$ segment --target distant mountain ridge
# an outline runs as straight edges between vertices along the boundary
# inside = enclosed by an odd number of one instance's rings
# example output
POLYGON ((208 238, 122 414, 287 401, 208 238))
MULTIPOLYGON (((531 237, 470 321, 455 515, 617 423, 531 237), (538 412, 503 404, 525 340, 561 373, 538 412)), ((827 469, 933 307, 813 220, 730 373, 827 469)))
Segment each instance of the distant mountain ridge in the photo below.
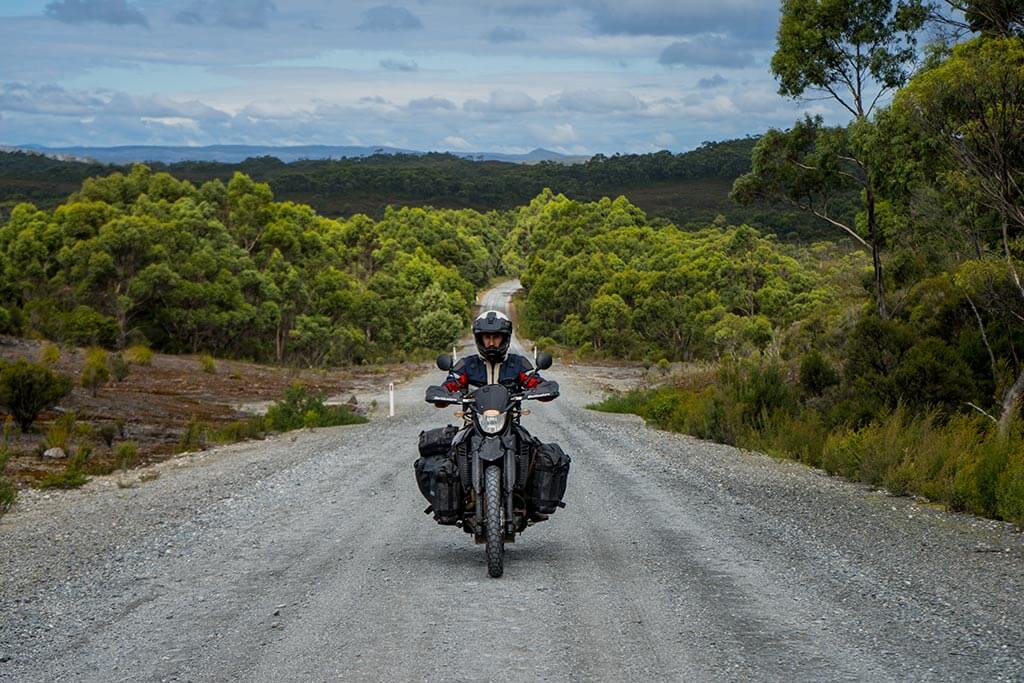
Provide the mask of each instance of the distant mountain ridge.
MULTIPOLYGON (((368 157, 377 154, 398 154, 421 155, 427 152, 384 146, 339 146, 317 145, 289 146, 239 145, 187 146, 157 146, 141 145, 102 147, 72 146, 66 147, 50 147, 33 144, 5 146, 5 149, 31 151, 62 160, 74 159, 119 164, 138 162, 175 163, 185 161, 204 161, 228 163, 240 163, 249 158, 268 156, 275 157, 286 163, 301 160, 315 160, 368 157)), ((525 154, 508 154, 489 152, 447 152, 461 158, 478 161, 501 161, 513 163, 535 163, 546 161, 571 164, 586 161, 589 156, 571 156, 539 148, 525 154)))

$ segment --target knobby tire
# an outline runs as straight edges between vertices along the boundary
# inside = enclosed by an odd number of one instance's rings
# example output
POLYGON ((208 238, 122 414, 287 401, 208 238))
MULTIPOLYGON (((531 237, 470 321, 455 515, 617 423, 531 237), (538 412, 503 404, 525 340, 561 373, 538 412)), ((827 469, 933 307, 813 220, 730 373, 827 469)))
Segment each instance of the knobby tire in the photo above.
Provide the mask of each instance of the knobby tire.
POLYGON ((501 577, 503 573, 503 561, 505 522, 505 512, 501 492, 501 468, 491 465, 486 468, 485 475, 484 505, 486 538, 486 554, 489 576, 493 578, 501 577))

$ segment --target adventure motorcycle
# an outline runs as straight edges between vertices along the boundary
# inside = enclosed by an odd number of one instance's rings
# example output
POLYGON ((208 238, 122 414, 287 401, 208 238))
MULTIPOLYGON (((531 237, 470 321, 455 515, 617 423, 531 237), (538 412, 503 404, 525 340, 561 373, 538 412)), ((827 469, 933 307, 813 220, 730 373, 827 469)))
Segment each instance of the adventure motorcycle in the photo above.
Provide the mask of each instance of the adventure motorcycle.
MULTIPOLYGON (((515 393, 499 383, 480 386, 467 395, 450 392, 442 386, 427 387, 425 399, 428 403, 460 405, 463 409, 455 414, 463 418, 465 425, 455 433, 440 438, 451 439, 442 467, 429 485, 433 503, 426 512, 433 512, 438 523, 455 525, 474 535, 475 542, 485 544, 488 572, 491 577, 500 577, 503 572, 504 543, 511 542, 530 524, 543 520, 562 503, 570 458, 555 444, 543 444, 529 435, 520 425, 521 417, 530 413, 522 407, 524 401, 542 399, 552 400, 560 395, 557 381, 543 381, 531 389, 515 393), (454 471, 444 476, 444 465, 454 463, 454 471)), ((537 355, 535 372, 551 367, 551 355, 543 352, 537 355)), ((445 372, 453 368, 453 360, 448 354, 437 358, 437 367, 445 372)), ((421 454, 424 436, 446 430, 432 430, 421 435, 421 454)))

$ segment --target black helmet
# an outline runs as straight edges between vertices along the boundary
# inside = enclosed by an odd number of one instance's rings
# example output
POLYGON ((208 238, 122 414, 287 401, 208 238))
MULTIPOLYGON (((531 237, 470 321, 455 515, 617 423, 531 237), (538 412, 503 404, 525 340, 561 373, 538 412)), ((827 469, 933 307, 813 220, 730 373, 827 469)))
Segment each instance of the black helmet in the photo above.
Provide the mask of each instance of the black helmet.
POLYGON ((473 322, 472 329, 478 352, 484 358, 492 363, 503 362, 510 346, 512 331, 512 324, 508 317, 498 311, 490 310, 482 313, 473 322), (483 334, 500 334, 503 338, 499 346, 495 348, 488 348, 484 345, 483 334))

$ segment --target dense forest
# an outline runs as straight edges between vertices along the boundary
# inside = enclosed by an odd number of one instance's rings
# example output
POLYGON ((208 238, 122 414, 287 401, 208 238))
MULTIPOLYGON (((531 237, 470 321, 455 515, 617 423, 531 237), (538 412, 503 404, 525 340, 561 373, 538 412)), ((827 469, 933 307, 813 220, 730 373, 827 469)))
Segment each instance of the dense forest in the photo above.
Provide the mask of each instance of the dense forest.
MULTIPOLYGON (((310 205, 323 216, 344 218, 361 213, 380 219, 388 206, 429 206, 441 208, 470 208, 480 211, 509 210, 527 203, 547 187, 580 201, 593 201, 605 196, 625 195, 651 215, 685 226, 701 228, 720 214, 733 224, 746 223, 789 237, 811 237, 826 234, 820 224, 783 205, 744 207, 728 199, 733 180, 750 170, 754 138, 710 143, 680 155, 667 152, 639 155, 596 156, 581 165, 546 162, 530 165, 491 161, 472 161, 447 154, 385 155, 339 160, 313 160, 285 163, 273 157, 252 158, 240 164, 202 162, 149 165, 156 172, 162 171, 197 185, 212 179, 227 183, 236 171, 269 185, 277 198, 310 205)), ((55 208, 87 178, 116 171, 129 172, 128 168, 56 160, 33 154, 0 151, 0 212, 26 200, 42 208, 55 208)))

